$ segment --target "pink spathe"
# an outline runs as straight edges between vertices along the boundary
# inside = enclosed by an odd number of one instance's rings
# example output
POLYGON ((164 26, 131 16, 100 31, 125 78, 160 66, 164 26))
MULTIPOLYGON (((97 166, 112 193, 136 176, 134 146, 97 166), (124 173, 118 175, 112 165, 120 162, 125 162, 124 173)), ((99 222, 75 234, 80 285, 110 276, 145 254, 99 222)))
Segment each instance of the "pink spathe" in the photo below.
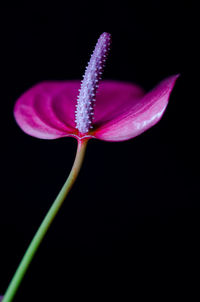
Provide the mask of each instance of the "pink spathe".
POLYGON ((37 84, 22 95, 17 101, 14 108, 14 115, 17 122, 21 129, 26 133, 32 136, 43 139, 54 139, 62 137, 72 136, 78 139, 89 138, 95 138, 107 141, 121 141, 131 139, 145 131, 157 123, 161 118, 167 106, 171 92, 173 88, 178 75, 174 75, 160 82, 154 89, 147 93, 144 92, 142 88, 134 84, 117 81, 101 81, 97 92, 94 110, 93 128, 84 134, 80 133, 76 128, 75 119, 76 102, 78 93, 80 86, 80 81, 50 82, 45 82, 37 84))

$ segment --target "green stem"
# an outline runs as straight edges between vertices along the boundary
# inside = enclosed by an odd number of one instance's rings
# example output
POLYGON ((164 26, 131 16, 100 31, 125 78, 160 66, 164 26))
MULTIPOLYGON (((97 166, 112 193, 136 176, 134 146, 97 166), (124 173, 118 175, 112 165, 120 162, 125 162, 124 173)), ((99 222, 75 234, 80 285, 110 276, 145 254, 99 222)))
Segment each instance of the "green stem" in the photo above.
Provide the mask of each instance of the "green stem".
POLYGON ((55 217, 74 183, 79 173, 83 161, 88 140, 79 140, 78 143, 77 151, 74 163, 68 178, 62 188, 50 209, 44 219, 35 235, 32 240, 17 269, 9 285, 2 301, 3 302, 11 302, 13 299, 16 293, 27 270, 35 254, 43 239, 55 217))

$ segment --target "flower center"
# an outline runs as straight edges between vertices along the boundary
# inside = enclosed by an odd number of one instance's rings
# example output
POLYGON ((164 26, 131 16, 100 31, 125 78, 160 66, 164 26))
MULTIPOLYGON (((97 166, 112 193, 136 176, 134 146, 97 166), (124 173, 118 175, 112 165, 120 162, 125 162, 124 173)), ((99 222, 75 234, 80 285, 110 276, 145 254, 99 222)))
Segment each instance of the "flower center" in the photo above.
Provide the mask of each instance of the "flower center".
POLYGON ((109 49, 110 44, 111 40, 111 35, 108 33, 103 33, 99 38, 90 60, 88 64, 82 81, 81 82, 81 86, 77 100, 75 115, 76 128, 78 129, 80 133, 84 134, 88 132, 92 127, 92 123, 94 115, 94 109, 96 93, 105 63, 109 49))

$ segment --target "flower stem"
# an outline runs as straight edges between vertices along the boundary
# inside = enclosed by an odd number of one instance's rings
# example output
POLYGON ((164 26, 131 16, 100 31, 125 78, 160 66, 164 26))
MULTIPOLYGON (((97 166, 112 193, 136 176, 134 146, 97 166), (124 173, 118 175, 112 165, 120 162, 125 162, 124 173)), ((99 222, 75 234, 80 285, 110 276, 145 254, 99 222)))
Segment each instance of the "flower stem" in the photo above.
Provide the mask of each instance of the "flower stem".
POLYGON ((78 143, 77 151, 74 163, 68 178, 62 188, 54 202, 46 215, 30 244, 19 265, 11 281, 3 298, 2 302, 11 302, 13 299, 16 293, 27 270, 35 254, 43 239, 55 217, 64 201, 66 197, 73 185, 78 175, 83 162, 84 157, 88 140, 79 140, 78 143))

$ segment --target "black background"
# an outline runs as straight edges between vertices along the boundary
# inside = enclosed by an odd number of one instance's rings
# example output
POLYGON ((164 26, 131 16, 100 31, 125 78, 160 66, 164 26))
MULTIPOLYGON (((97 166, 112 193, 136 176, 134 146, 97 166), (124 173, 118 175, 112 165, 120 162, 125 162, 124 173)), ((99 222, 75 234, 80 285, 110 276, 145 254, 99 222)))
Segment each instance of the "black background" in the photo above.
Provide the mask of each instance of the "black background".
POLYGON ((41 221, 64 182, 71 168, 76 150, 76 141, 72 138, 67 138, 49 141, 36 139, 25 134, 18 128, 13 117, 13 107, 16 100, 23 92, 38 82, 45 80, 68 80, 81 78, 86 64, 100 34, 105 31, 112 33, 112 47, 103 78, 136 82, 148 90, 164 78, 177 73, 181 74, 170 97, 170 102, 164 116, 159 124, 133 140, 117 143, 111 143, 95 140, 89 142, 83 167, 78 179, 40 248, 16 296, 15 301, 74 301, 79 298, 96 299, 102 295, 111 299, 122 292, 123 296, 130 291, 132 300, 140 287, 140 296, 146 293, 151 297, 156 297, 161 287, 163 298, 175 288, 185 293, 187 286, 177 286, 180 280, 187 283, 193 274, 192 270, 198 271, 200 218, 198 163, 198 105, 199 101, 198 88, 198 29, 197 8, 192 2, 162 1, 102 2, 75 1, 37 2, 26 1, 14 4, 9 3, 1 8, 0 28, 1 36, 1 120, 1 158, 0 237, 0 293, 4 292, 23 254, 41 221))

